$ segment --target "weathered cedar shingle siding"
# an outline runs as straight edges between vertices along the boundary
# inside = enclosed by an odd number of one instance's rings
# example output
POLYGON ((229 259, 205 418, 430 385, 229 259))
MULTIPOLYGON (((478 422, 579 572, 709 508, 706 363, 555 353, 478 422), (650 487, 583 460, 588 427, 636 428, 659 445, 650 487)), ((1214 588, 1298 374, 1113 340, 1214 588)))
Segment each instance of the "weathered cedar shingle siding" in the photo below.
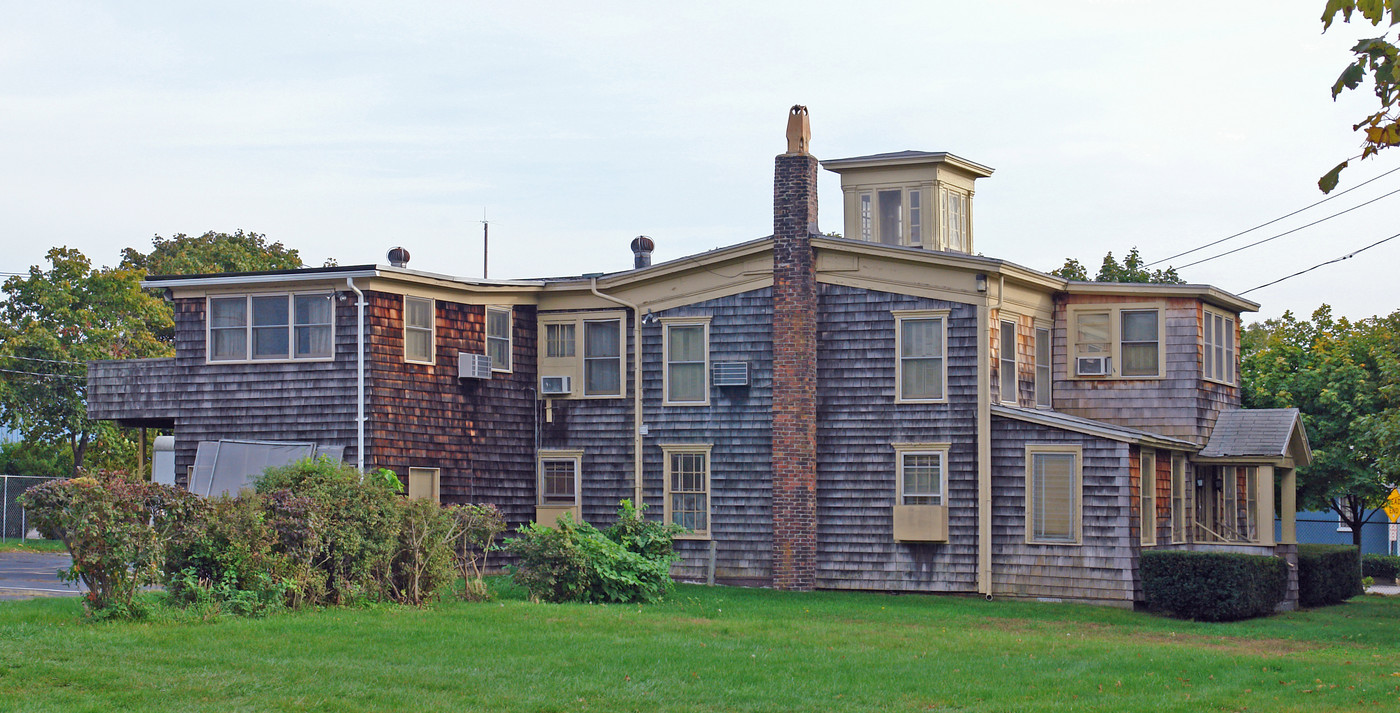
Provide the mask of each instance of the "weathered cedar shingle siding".
POLYGON ((92 361, 87 364, 87 415, 90 420, 174 419, 179 412, 180 400, 174 390, 177 373, 174 357, 145 359, 92 361))
POLYGON ((1203 444, 1220 410, 1240 406, 1239 387, 1208 382, 1203 380, 1201 302, 1192 298, 1171 298, 1156 300, 1101 296, 1076 295, 1062 299, 1056 306, 1053 366, 1055 409, 1070 414, 1144 430, 1203 444), (1148 307, 1164 302, 1160 317, 1165 321, 1164 340, 1160 348, 1164 379, 1115 379, 1071 378, 1074 367, 1074 325, 1068 321, 1068 305, 1095 304, 1148 307))
POLYGON ((818 586, 826 588, 971 592, 976 590, 977 544, 976 388, 977 323, 975 306, 825 284, 820 286, 818 341, 818 586), (933 544, 894 543, 892 513, 896 492, 894 442, 950 442, 948 489, 949 542, 933 544), (947 404, 895 404, 895 310, 950 309, 947 333, 947 404))
POLYGON ((1136 509, 1131 501, 1136 493, 1129 480, 1129 449, 1128 444, 996 416, 992 420, 993 465, 992 482, 993 513, 992 570, 993 592, 1003 595, 1103 600, 1130 603, 1135 597, 1138 547, 1133 519, 1136 509), (1026 542, 1026 445, 1031 444, 1070 444, 1082 447, 1082 544, 1070 545, 1030 544, 1026 542))
POLYGON ((170 390, 180 402, 175 429, 177 482, 184 484, 188 467, 193 465, 198 441, 226 439, 313 441, 320 445, 345 445, 345 459, 353 463, 356 458, 355 406, 356 402, 356 311, 353 301, 332 300, 335 317, 335 355, 332 361, 303 361, 236 363, 206 363, 205 298, 177 298, 174 303, 176 366, 170 390))
MULTIPOLYGON (((715 544, 715 581, 766 585, 772 573, 771 450, 771 385, 772 379, 771 290, 763 289, 668 310, 659 317, 709 316, 709 356, 712 363, 741 361, 749 363, 749 385, 745 387, 709 387, 709 406, 662 406, 664 328, 660 323, 643 328, 644 415, 651 434, 644 440, 644 468, 647 499, 657 516, 664 512, 664 461, 660 443, 711 443, 711 536, 715 544)), ((680 577, 699 580, 707 577, 709 541, 677 540, 677 550, 683 558, 674 571, 680 577)))
POLYGON ((534 488, 533 453, 535 405, 531 390, 535 376, 535 323, 533 307, 514 307, 512 373, 494 372, 490 380, 458 379, 458 352, 485 353, 485 307, 435 299, 435 364, 407 363, 404 358, 403 296, 369 291, 366 317, 370 334, 367 410, 368 467, 388 467, 406 480, 409 467, 441 468, 441 500, 446 503, 492 503, 501 508, 512 527, 533 519, 534 488))

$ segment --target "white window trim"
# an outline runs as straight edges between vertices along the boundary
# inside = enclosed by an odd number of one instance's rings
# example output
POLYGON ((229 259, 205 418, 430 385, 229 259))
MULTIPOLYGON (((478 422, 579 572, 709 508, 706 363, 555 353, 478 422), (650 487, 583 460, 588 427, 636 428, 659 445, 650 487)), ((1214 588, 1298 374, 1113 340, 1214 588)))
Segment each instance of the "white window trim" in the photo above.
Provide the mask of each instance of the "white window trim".
POLYGON ((536 501, 537 507, 572 507, 576 508, 581 505, 582 479, 582 458, 585 450, 579 449, 568 450, 541 450, 537 452, 536 485, 536 501), (544 466, 546 461, 572 461, 574 472, 574 497, 572 503, 547 502, 544 496, 545 492, 544 481, 544 466))
POLYGON ((937 242, 942 250, 967 254, 973 254, 971 205, 972 207, 972 192, 951 185, 940 183, 937 188, 938 231, 937 242), (953 247, 950 240, 949 196, 957 195, 962 197, 961 233, 963 245, 957 248, 953 247))
POLYGON ((506 365, 502 367, 496 366, 493 361, 492 372, 511 373, 513 369, 513 330, 514 326, 513 307, 508 305, 490 305, 485 307, 485 318, 484 331, 488 356, 490 352, 490 317, 492 312, 503 312, 507 315, 506 352, 506 365))
POLYGON ((694 530, 675 535, 675 539, 708 540, 712 538, 713 526, 713 495, 712 482, 714 465, 712 455, 713 443, 662 443, 663 463, 664 523, 669 524, 673 522, 672 503, 672 481, 671 458, 672 454, 703 453, 705 457, 704 491, 706 499, 706 529, 702 531, 694 530))
POLYGON ((230 364, 312 362, 335 361, 336 343, 336 292, 323 290, 253 292, 245 293, 213 294, 206 295, 204 319, 205 327, 205 364, 230 364), (331 355, 322 357, 295 357, 295 307, 293 298, 299 295, 329 295, 331 299, 331 337, 331 355), (288 358, 252 358, 252 297, 285 296, 288 300, 288 358), (246 318, 245 329, 245 345, 247 357, 243 359, 212 359, 212 325, 211 300, 239 297, 245 300, 246 318))
POLYGON ((1017 352, 1020 343, 1017 338, 1020 327, 1020 318, 1016 315, 1003 312, 998 315, 997 326, 997 351, 998 381, 995 396, 999 403, 1015 406, 1019 405, 1019 376, 1020 356, 1017 352), (1004 345, 1004 338, 1003 331, 1009 323, 1011 327, 1012 349, 1011 359, 1012 365, 1012 396, 1008 399, 1005 393, 1005 375, 1002 373, 1006 366, 1007 357, 1002 352, 1004 345))
POLYGON ((408 486, 405 490, 406 496, 412 498, 413 496, 410 491, 415 472, 429 474, 431 479, 431 492, 430 496, 434 502, 441 502, 441 468, 417 467, 408 467, 408 486))
POLYGON ((895 454, 895 482, 894 501, 896 505, 903 505, 905 472, 904 463, 905 457, 911 455, 939 455, 940 477, 938 503, 924 506, 931 507, 946 507, 948 503, 948 485, 949 481, 948 466, 950 443, 907 443, 897 442, 891 444, 895 454))
POLYGON ((1053 400, 1054 378, 1053 363, 1054 333, 1053 326, 1037 322, 1034 327, 1033 334, 1033 358, 1035 370, 1034 387, 1034 402, 1036 408, 1053 408, 1053 400), (1048 400, 1042 403, 1040 399, 1041 371, 1042 365, 1039 360, 1042 333, 1044 333, 1047 362, 1043 365, 1046 373, 1045 383, 1048 400))
POLYGON ((1341 533, 1350 533, 1354 530, 1350 526, 1346 524, 1342 517, 1338 512, 1337 517, 1337 525, 1336 532, 1341 533))
MULTIPOLYGON (((1231 386, 1238 385, 1239 348, 1238 339, 1239 321, 1238 317, 1231 313, 1206 306, 1203 310, 1202 339, 1202 364, 1203 378, 1207 381, 1231 386), (1207 332, 1206 322, 1217 316, 1231 323, 1230 345, 1229 353, 1230 367, 1229 375, 1234 379, 1218 379, 1204 372, 1207 359, 1206 354, 1213 346, 1206 341, 1205 336, 1207 332)), ((1216 335, 1217 341, 1220 335, 1216 335)))
POLYGON ((552 396, 553 399, 614 399, 627 397, 628 391, 626 364, 627 312, 610 310, 591 312, 542 313, 538 317, 538 344, 545 345, 547 338, 547 325, 574 324, 574 357, 547 357, 544 346, 539 347, 538 376, 569 376, 573 384, 572 393, 566 396, 552 396), (620 394, 586 394, 585 342, 586 322, 618 321, 619 327, 619 356, 620 394))
POLYGON ((663 406, 710 406, 710 328, 711 317, 707 316, 697 317, 661 317, 663 350, 662 358, 663 374, 663 406), (670 330, 674 327, 694 327, 701 326, 704 349, 703 378, 703 399, 695 401, 677 401, 672 399, 670 392, 670 372, 671 368, 670 347, 670 330))
POLYGON ((948 323, 951 310, 941 309, 939 310, 894 310, 890 313, 894 316, 894 348, 895 370, 894 391, 895 403, 948 403, 948 323), (926 399, 904 397, 902 390, 903 379, 902 334, 902 322, 907 319, 912 320, 923 320, 936 319, 940 322, 942 333, 941 375, 942 393, 939 397, 926 399))
POLYGON ((1026 444, 1025 449, 1025 535, 1027 544, 1063 546, 1077 546, 1083 543, 1083 458, 1081 446, 1070 444, 1026 444), (1072 495, 1074 536, 1072 540, 1039 540, 1035 538, 1033 517, 1034 511, 1034 493, 1033 470, 1035 454, 1072 454, 1074 458, 1074 491, 1072 495))
POLYGON ((1151 302, 1108 304, 1087 303, 1069 306, 1066 315, 1067 343, 1066 375, 1069 379, 1087 381, 1114 380, 1160 380, 1166 378, 1167 345, 1166 334, 1167 309, 1164 302, 1151 302), (1122 374, 1122 349, 1121 328, 1123 312, 1150 311, 1157 311, 1157 342, 1158 348, 1157 373, 1152 375, 1126 376, 1122 374), (1109 314, 1109 350, 1105 356, 1110 356, 1112 364, 1109 374, 1103 376, 1081 375, 1077 374, 1076 357, 1080 356, 1078 349, 1077 317, 1081 314, 1096 314, 1109 314))
POLYGON ((1157 455, 1154 449, 1142 448, 1139 454, 1139 486, 1140 490, 1139 505, 1142 510, 1139 520, 1140 528, 1140 545, 1154 546, 1157 544, 1156 471, 1157 455), (1149 465, 1150 469, 1144 472, 1142 465, 1149 465), (1143 528, 1144 523, 1149 526, 1143 528))
POLYGON ((404 361, 409 363, 435 365, 436 345, 436 300, 432 298, 421 297, 410 295, 404 295, 402 307, 403 321, 404 361), (408 335, 410 330, 429 331, 429 357, 427 361, 410 358, 408 351, 408 335), (428 302, 431 324, 429 328, 411 327, 408 323, 408 304, 410 300, 423 301, 428 302))

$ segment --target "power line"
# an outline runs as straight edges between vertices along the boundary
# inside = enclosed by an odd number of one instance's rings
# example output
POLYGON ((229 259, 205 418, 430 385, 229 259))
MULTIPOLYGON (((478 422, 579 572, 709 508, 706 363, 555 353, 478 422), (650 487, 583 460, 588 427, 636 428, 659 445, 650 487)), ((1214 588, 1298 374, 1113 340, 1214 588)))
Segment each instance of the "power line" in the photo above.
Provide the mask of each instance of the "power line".
POLYGON ((82 376, 48 373, 4 369, 0 369, 0 372, 12 374, 16 374, 54 378, 78 380, 86 380, 86 377, 82 376))
POLYGON ((1400 233, 1393 235, 1366 246, 1351 253, 1313 266, 1303 270, 1265 284, 1254 287, 1236 294, 1241 295, 1264 288, 1306 273, 1324 266, 1339 262, 1350 258, 1373 247, 1400 237, 1400 233))
POLYGON ((1277 218, 1226 237, 1180 253, 1147 264, 1146 268, 1181 257, 1249 233, 1305 211, 1364 186, 1397 171, 1400 171, 1400 167, 1397 167, 1352 187, 1329 196, 1314 203, 1277 218))
POLYGON ((69 364, 82 366, 86 366, 86 362, 81 362, 58 360, 26 357, 15 355, 0 355, 0 358, 15 359, 29 361, 62 364, 69 364))
POLYGON ((1318 220, 1293 229, 1225 252, 1177 267, 1176 269, 1180 270, 1194 266, 1250 248, 1305 229, 1365 206, 1400 192, 1400 188, 1371 200, 1325 217, 1318 220))

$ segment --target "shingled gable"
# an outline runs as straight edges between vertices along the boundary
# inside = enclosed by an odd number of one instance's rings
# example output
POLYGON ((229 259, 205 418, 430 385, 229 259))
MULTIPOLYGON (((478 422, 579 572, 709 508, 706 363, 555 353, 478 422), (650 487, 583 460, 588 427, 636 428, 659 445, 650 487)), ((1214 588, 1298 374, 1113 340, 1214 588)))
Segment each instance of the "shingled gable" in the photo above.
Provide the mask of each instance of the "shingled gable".
POLYGON ((1233 409, 1220 412, 1207 445, 1198 454, 1198 460, 1213 459, 1236 459, 1243 458, 1280 460, 1291 457, 1298 468, 1311 463, 1311 453, 1306 434, 1297 408, 1280 409, 1233 409))

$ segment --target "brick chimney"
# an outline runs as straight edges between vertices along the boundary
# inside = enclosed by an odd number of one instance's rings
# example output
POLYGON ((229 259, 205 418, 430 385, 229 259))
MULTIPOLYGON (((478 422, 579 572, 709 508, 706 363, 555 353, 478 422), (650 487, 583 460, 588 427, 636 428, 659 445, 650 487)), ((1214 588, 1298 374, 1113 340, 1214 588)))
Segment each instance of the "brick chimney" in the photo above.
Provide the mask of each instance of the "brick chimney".
POLYGON ((773 587, 788 590, 811 590, 816 582, 816 347, 817 295, 811 235, 817 234, 817 188, 818 160, 807 151, 810 137, 807 107, 795 106, 790 110, 787 133, 789 151, 776 158, 774 193, 773 263, 773 316, 772 447, 773 587))

